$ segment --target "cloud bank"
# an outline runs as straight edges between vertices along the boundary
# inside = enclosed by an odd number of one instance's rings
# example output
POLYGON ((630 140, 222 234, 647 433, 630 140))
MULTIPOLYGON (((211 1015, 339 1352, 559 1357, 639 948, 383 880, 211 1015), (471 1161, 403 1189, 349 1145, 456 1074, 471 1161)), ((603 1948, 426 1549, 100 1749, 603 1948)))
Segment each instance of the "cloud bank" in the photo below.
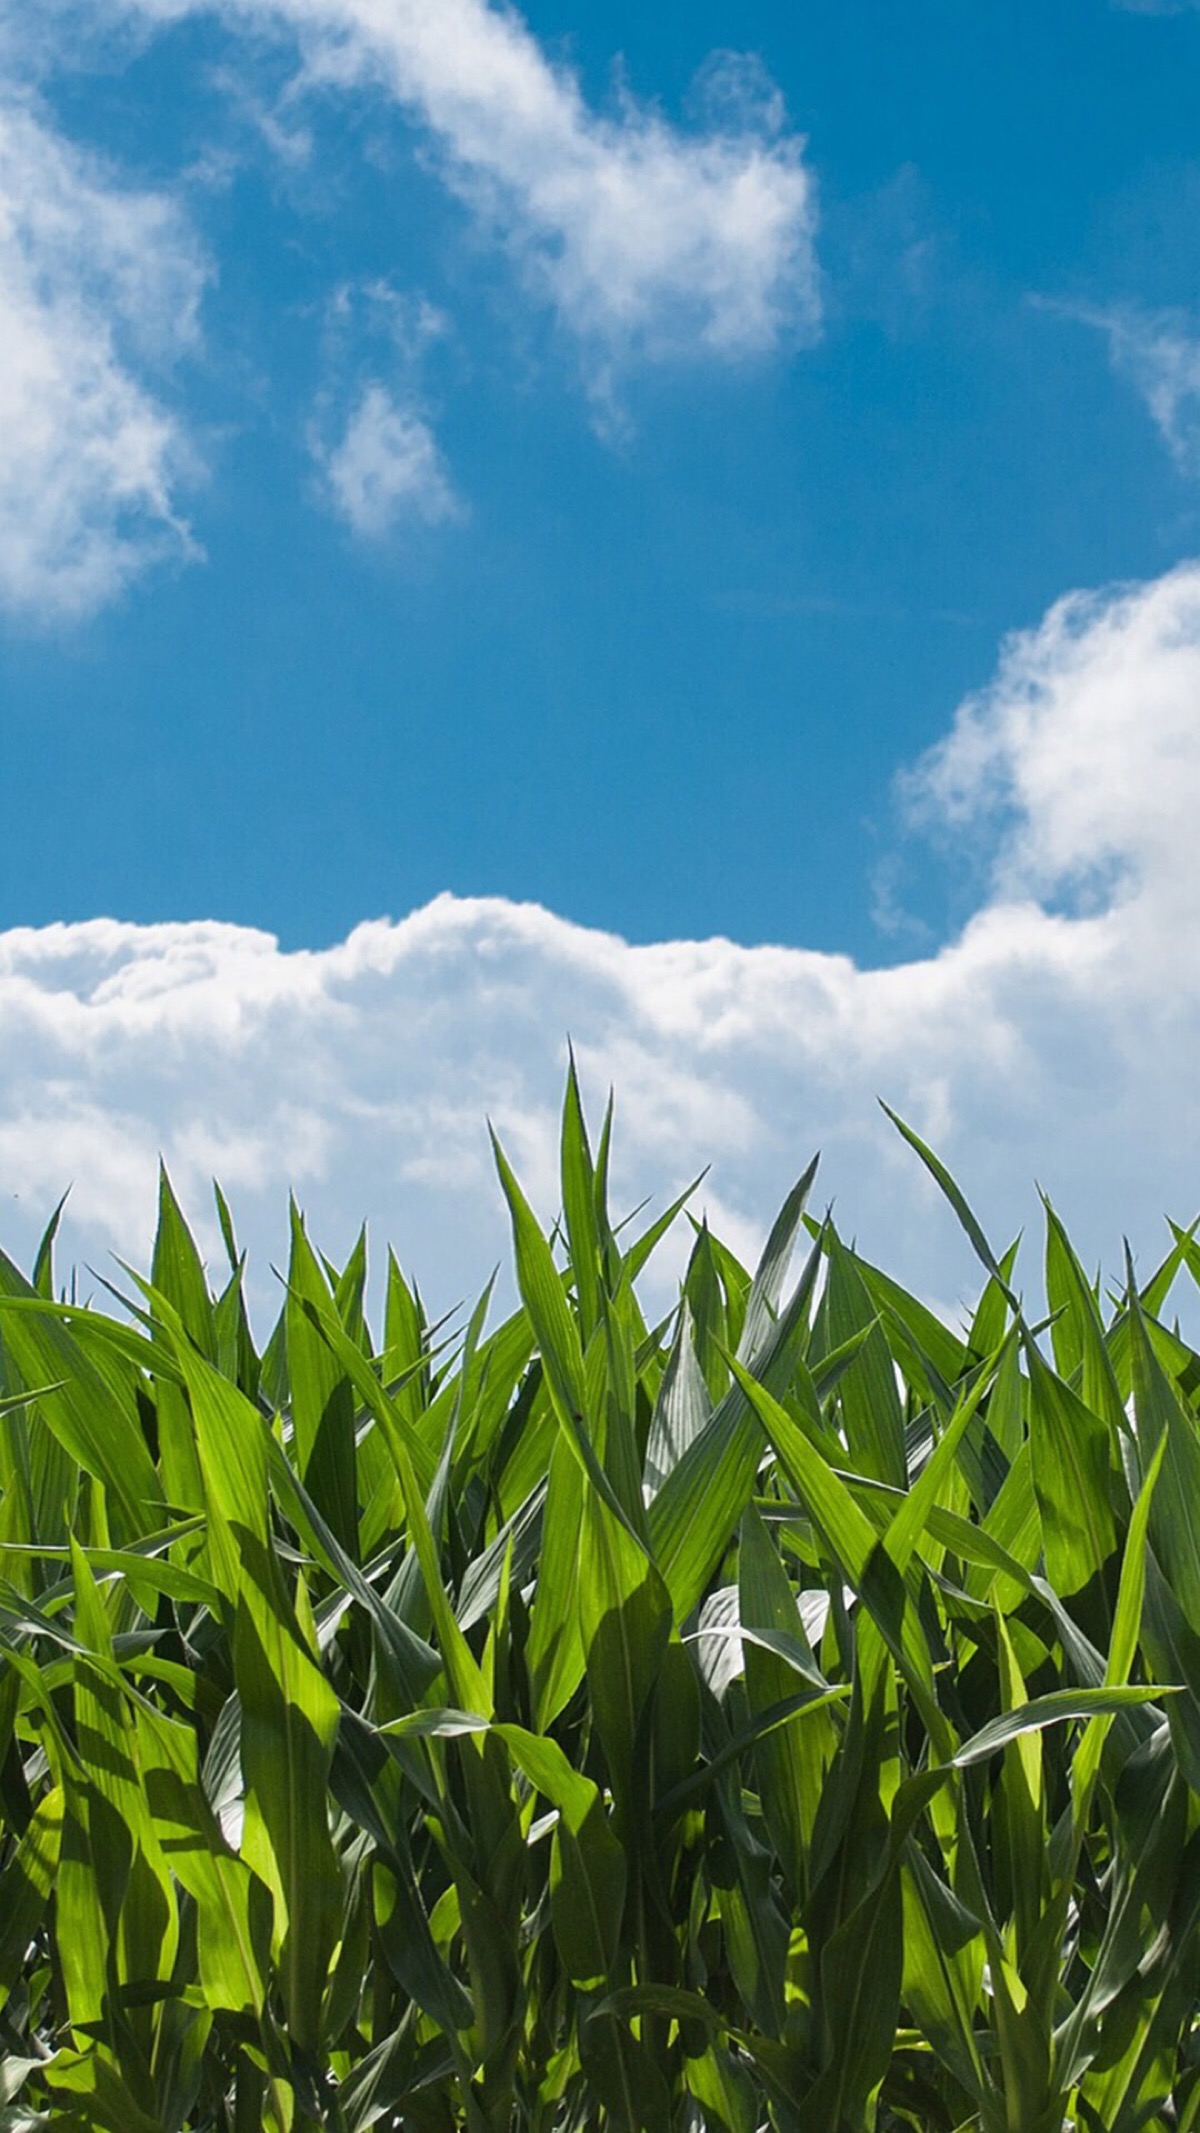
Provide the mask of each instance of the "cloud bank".
POLYGON ((178 209, 162 196, 125 189, 107 168, 60 137, 29 100, 0 96, 0 572, 0 608, 39 619, 84 616, 106 603, 152 561, 194 551, 176 496, 190 457, 179 423, 146 379, 192 343, 204 271, 197 246, 178 209))
POLYGON ((98 1263, 109 1246, 145 1261, 160 1148, 188 1205, 204 1219, 208 1176, 217 1173, 234 1201, 265 1299, 291 1182, 328 1250, 342 1252, 365 1214, 442 1305, 476 1285, 507 1246, 483 1125, 489 1112, 544 1214, 555 1211, 554 1127, 569 1031, 593 1102, 614 1082, 618 1101, 618 1197, 663 1196, 711 1161, 700 1199, 735 1244, 751 1250, 790 1181, 818 1145, 843 1228, 931 1296, 951 1302, 976 1282, 967 1250, 917 1165, 875 1106, 880 1093, 940 1148, 1002 1243, 1034 1215, 1035 1176, 1061 1207, 1087 1255, 1116 1268, 1123 1228, 1147 1257, 1158 1248, 1163 1212, 1190 1220, 1200 1195, 1200 563, 1146 586, 1066 599, 1006 648, 991 686, 963 706, 947 738, 908 780, 909 803, 995 847, 992 889, 960 937, 936 954, 892 969, 863 969, 845 957, 717 940, 634 946, 527 905, 443 897, 398 923, 372 921, 328 951, 285 953, 264 933, 207 923, 133 927, 106 920, 0 934, 0 1239, 27 1256, 54 1199, 74 1179, 67 1248, 98 1263))

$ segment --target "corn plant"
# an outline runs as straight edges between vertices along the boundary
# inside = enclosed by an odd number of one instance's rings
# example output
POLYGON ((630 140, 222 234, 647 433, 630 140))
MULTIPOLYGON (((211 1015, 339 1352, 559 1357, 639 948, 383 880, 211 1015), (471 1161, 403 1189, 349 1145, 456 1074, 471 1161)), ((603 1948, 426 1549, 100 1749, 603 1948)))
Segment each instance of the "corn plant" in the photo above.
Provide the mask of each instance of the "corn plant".
POLYGON ((652 1326, 638 1303, 638 1277, 686 1200, 637 1233, 608 1214, 611 1107, 593 1154, 572 1069, 563 1108, 560 1217, 547 1237, 498 1146, 521 1308, 494 1325, 489 1292, 463 1324, 428 1324, 418 1291, 388 1257, 381 1334, 367 1326, 365 1239, 340 1268, 320 1256, 295 1210, 280 1320, 259 1351, 230 1211, 217 1193, 229 1273, 212 1285, 164 1173, 152 1266, 111 1311, 56 1295, 52 1224, 28 1279, 0 1254, 0 2128, 223 2133, 412 2129, 412 2133, 1062 2133, 1200 2127, 1200 1358, 1164 1314, 1173 1283, 1200 1277, 1200 1246, 1180 1228, 1160 1269, 1110 1295, 1089 1279, 1048 1205, 1041 1322, 936 1157, 901 1127, 958 1212, 985 1276, 970 1322, 952 1329, 807 1210, 815 1164, 788 1196, 753 1274, 699 1221, 676 1308, 652 1326))

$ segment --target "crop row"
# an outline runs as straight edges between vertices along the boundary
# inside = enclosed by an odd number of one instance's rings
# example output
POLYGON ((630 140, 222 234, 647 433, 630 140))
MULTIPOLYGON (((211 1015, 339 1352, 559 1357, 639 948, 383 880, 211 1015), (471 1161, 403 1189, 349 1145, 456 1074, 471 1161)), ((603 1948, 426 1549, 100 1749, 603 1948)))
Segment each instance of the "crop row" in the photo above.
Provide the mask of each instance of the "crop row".
POLYGON ((636 1236, 608 1216, 609 1117, 593 1155, 571 1073, 563 1113, 560 1221, 545 1235, 499 1149, 521 1307, 494 1327, 486 1294, 464 1326, 428 1325, 417 1293, 389 1257, 381 1339, 365 1321, 366 1243, 339 1269, 315 1251, 296 1212, 280 1322, 258 1352, 230 1212, 217 1194, 230 1270, 214 1289, 164 1175, 152 1269, 112 1312, 56 1297, 52 1225, 29 1280, 0 1254, 0 2130, 474 2133, 1048 2133, 1200 2128, 1200 1359, 1165 1316, 1173 1283, 1200 1277, 1200 1247, 1181 1229, 1154 1276, 1106 1296, 1046 1207, 1045 1313, 1028 1322, 1011 1252, 997 1258, 951 1179, 911 1134, 984 1263, 981 1300, 955 1330, 805 1211, 812 1172, 789 1194, 753 1275, 699 1222, 676 1309, 648 1325, 636 1285, 678 1206, 636 1236))

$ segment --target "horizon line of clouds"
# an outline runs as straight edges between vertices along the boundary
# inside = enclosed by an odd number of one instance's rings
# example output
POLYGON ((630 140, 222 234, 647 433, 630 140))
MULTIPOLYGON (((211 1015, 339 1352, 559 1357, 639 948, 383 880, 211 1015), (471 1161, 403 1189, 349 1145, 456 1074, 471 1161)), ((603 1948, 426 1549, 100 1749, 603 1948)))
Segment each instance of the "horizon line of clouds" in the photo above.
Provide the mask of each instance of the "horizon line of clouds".
MULTIPOLYGON (((633 365, 686 359, 735 364, 814 337, 821 315, 814 181, 776 89, 753 59, 712 54, 702 77, 693 124, 677 126, 622 88, 608 113, 587 105, 575 75, 549 59, 520 16, 476 0, 448 0, 434 31, 416 0, 225 0, 106 0, 101 18, 156 32, 195 13, 219 14, 232 30, 290 37, 298 49, 296 95, 367 90, 384 96, 434 143, 434 168, 578 348, 597 429, 621 430, 620 379, 633 365)), ((34 39, 23 85, 16 64, 22 28, 0 0, 0 422, 10 443, 0 475, 0 609, 35 622, 82 620, 115 599, 152 564, 200 558, 182 499, 205 478, 204 458, 172 384, 181 359, 203 359, 200 301, 214 270, 179 190, 138 188, 112 162, 68 140, 37 93, 51 66, 44 29, 34 39)), ((362 539, 382 539, 398 527, 452 523, 468 516, 412 372, 401 357, 385 372, 363 369, 335 427, 328 390, 319 396, 305 440, 322 476, 313 493, 362 539)), ((65 30, 75 0, 56 10, 65 30)))
MULTIPOLYGON (((405 919, 367 921, 331 949, 283 952, 268 933, 202 921, 138 927, 103 919, 0 933, 0 1243, 28 1261, 45 1218, 72 1177, 70 1248, 94 1265, 108 1248, 145 1262, 160 1152, 193 1218, 214 1172, 231 1194, 265 1308, 289 1186, 302 1197, 319 1241, 337 1258, 367 1216, 440 1305, 480 1285, 508 1247, 483 1124, 490 1115, 541 1213, 556 1211, 555 1124, 569 1032, 590 1102, 615 1085, 619 1119, 613 1184, 620 1204, 667 1197, 712 1162, 699 1202, 741 1255, 751 1257, 787 1187, 819 1146, 843 1229, 930 1299, 951 1302, 975 1270, 932 1185, 876 1108, 883 1095, 954 1168, 1000 1246, 1028 1220, 1035 1176, 1077 1231, 1082 1257, 1115 1263, 1122 1229, 1147 1250, 1164 1213, 1187 1221, 1200 1206, 1200 848, 1200 560, 1147 584, 1070 595, 1003 647, 992 682, 963 703, 944 739, 906 777, 906 801, 932 822, 987 830, 995 847, 989 889, 956 939, 889 969, 796 947, 677 941, 635 946, 528 904, 444 896, 405 919)), ((219 1252, 215 1224, 199 1221, 206 1248, 219 1252)))

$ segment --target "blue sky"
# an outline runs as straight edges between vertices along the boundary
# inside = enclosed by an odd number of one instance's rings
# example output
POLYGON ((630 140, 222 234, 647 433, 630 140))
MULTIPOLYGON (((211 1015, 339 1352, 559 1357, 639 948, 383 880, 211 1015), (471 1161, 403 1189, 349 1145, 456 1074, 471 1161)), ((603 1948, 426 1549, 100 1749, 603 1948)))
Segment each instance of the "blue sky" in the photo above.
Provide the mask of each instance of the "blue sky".
POLYGON ((693 83, 716 51, 749 50, 781 93, 816 193, 814 318, 789 318, 761 345, 714 354, 686 324, 666 355, 601 345, 556 313, 514 259, 514 237, 454 195, 434 129, 379 86, 305 87, 287 5, 150 26, 99 1, 11 64, 69 144, 102 152, 107 182, 174 202, 201 281, 191 342, 136 370, 194 455, 171 495, 204 557, 175 554, 73 617, 45 590, 0 624, 0 685, 7 763, 0 881, 4 919, 217 917, 265 925, 290 945, 328 943, 365 916, 402 914, 441 890, 524 898, 638 940, 714 934, 817 946, 885 962, 949 935, 972 904, 972 868, 905 835, 891 796, 893 775, 939 737, 963 693, 987 682, 1001 638, 1070 588, 1155 574, 1197 544, 1197 492, 1088 313, 1187 311, 1200 284, 1199 13, 1154 17, 1078 0, 1035 12, 1003 5, 700 6, 687 11, 542 3, 524 16, 548 60, 575 70, 593 111, 613 115, 615 70, 686 139, 704 132, 693 83), (312 435, 345 424, 368 379, 422 411, 454 502, 432 524, 404 503, 357 532, 323 495, 312 435))
POLYGON ((484 1111, 499 1119, 550 1203, 552 1118, 570 1028, 591 1095, 625 1090, 631 1189, 669 1188, 713 1157, 713 1205, 748 1247, 817 1140, 863 1233, 909 1249, 930 1295, 953 1295, 956 1262, 873 1108, 883 1093, 958 1160, 1006 1231, 1025 1219, 1034 1174, 1079 1212, 1093 1247, 1200 1204, 1200 1122, 1189 1063, 1200 1027, 1200 290, 1200 6, 847 1, 837 8, 707 0, 685 11, 543 0, 519 13, 478 0, 0 0, 0 1168, 21 1239, 72 1176, 80 1246, 138 1249, 159 1149, 194 1193, 218 1169, 266 1250, 289 1182, 345 1237, 359 1214, 416 1231, 447 1281, 464 1233, 491 1254, 484 1111))

